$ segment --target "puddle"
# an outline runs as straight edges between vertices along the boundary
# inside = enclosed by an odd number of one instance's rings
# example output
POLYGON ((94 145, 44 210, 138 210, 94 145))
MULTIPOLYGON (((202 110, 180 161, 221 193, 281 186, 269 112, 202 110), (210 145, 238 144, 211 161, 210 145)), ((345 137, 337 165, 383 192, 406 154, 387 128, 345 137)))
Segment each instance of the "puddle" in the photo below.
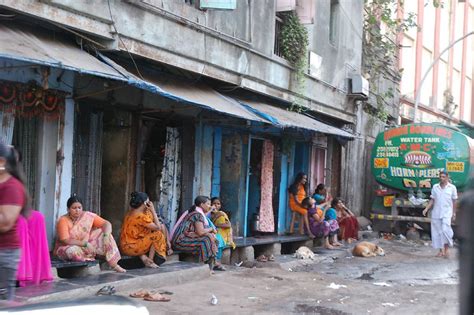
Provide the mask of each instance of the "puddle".
POLYGON ((364 273, 359 277, 355 279, 364 280, 370 281, 368 280, 373 280, 375 279, 371 276, 373 275, 368 273, 364 273))
POLYGON ((330 315, 349 315, 349 313, 348 313, 331 308, 315 305, 301 304, 297 304, 295 308, 295 312, 299 313, 308 314, 330 315))

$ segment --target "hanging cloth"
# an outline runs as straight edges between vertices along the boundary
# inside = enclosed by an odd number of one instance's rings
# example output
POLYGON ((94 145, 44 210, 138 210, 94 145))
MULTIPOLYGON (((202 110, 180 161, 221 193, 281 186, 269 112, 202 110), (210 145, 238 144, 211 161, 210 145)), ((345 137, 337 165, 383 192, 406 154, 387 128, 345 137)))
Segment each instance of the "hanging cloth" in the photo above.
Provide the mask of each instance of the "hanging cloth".
POLYGON ((273 200, 273 170, 274 148, 272 141, 266 139, 263 144, 262 160, 261 181, 261 187, 260 210, 259 217, 260 215, 260 222, 258 230, 261 232, 274 232, 274 223, 273 200))
POLYGON ((13 133, 15 118, 13 110, 13 105, 8 105, 4 104, 6 105, 1 106, 0 115, 0 142, 9 145, 12 143, 13 133))
POLYGON ((160 196, 158 204, 159 213, 171 231, 177 219, 181 188, 181 164, 180 153, 181 141, 179 132, 177 128, 166 127, 166 136, 165 153, 163 165, 162 176, 160 182, 160 196))

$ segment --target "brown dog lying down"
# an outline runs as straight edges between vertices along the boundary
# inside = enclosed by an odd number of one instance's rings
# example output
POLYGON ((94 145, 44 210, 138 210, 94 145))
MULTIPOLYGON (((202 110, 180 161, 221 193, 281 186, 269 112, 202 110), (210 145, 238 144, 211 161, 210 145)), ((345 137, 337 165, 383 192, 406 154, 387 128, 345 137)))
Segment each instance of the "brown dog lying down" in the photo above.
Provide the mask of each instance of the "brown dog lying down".
POLYGON ((384 250, 380 247, 372 243, 363 241, 363 242, 358 243, 353 249, 352 253, 354 256, 365 257, 385 256, 384 250))

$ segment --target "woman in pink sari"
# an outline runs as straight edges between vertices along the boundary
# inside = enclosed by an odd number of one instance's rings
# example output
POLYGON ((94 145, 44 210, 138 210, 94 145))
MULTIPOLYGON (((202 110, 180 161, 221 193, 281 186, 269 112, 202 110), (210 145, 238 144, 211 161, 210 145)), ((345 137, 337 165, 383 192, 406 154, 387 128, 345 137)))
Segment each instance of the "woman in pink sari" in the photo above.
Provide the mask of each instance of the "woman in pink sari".
POLYGON ((121 257, 115 241, 111 234, 112 228, 110 223, 94 213, 82 210, 82 202, 75 195, 67 200, 68 213, 64 215, 58 220, 57 227, 58 239, 54 253, 58 257, 63 260, 82 261, 90 261, 95 260, 96 256, 104 257, 112 269, 118 272, 125 272, 125 270, 117 264, 121 257))

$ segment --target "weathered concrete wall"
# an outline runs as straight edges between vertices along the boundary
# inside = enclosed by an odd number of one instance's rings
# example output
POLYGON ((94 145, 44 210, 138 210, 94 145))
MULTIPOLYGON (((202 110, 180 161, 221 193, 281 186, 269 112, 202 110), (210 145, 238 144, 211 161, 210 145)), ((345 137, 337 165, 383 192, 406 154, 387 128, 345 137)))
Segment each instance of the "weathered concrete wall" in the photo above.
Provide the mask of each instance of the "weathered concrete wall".
POLYGON ((102 142, 103 146, 101 194, 101 216, 112 223, 114 236, 118 236, 119 231, 125 214, 128 209, 128 203, 132 185, 131 178, 134 178, 134 172, 135 160, 131 141, 133 141, 132 132, 133 131, 131 113, 115 109, 104 112, 104 129, 102 142))
POLYGON ((336 10, 336 34, 334 42, 330 42, 330 17, 331 1, 316 1, 316 15, 315 20, 318 22, 314 24, 310 45, 310 49, 322 57, 321 74, 319 79, 345 91, 346 87, 346 79, 353 73, 360 73, 362 54, 362 33, 363 11, 363 1, 345 1, 339 1, 336 10))
POLYGON ((22 1, 0 0, 0 5, 43 19, 50 20, 81 31, 109 48, 116 48, 160 62, 237 85, 250 90, 291 102, 298 99, 300 103, 316 111, 350 122, 354 121, 353 109, 345 94, 345 80, 351 72, 360 72, 360 65, 363 1, 339 1, 338 37, 333 45, 328 45, 329 1, 317 1, 315 23, 307 25, 310 35, 310 48, 323 58, 320 78, 308 78, 303 98, 296 96, 291 77, 292 70, 287 62, 273 55, 275 19, 275 0, 250 1, 246 0, 237 1, 237 9, 229 11, 215 10, 202 11, 181 1, 169 0, 138 0, 101 2, 64 0, 22 1), (120 41, 115 32, 115 27, 120 35, 120 41))
POLYGON ((349 141, 344 147, 342 161, 342 170, 341 197, 345 200, 347 205, 356 215, 368 215, 376 184, 372 176, 370 166, 370 151, 376 137, 379 132, 384 130, 384 124, 379 120, 370 116, 362 110, 362 106, 358 106, 357 122, 355 132, 357 136, 353 141, 349 141))

